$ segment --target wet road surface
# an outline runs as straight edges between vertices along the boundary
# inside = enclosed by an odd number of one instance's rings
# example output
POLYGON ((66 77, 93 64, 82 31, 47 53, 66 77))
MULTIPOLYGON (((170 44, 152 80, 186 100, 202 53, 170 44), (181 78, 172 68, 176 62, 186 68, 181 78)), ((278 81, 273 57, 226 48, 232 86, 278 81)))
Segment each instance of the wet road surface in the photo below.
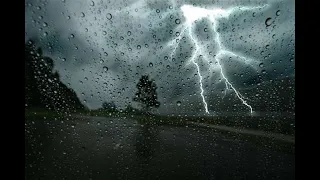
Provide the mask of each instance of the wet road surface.
POLYGON ((25 120, 25 175, 26 179, 123 179, 194 179, 198 180, 205 179, 281 179, 294 179, 295 155, 291 152, 279 151, 269 145, 262 146, 244 139, 237 139, 224 133, 212 129, 196 127, 180 127, 160 126, 140 125, 135 120, 123 118, 87 117, 85 118, 67 119, 63 120, 57 119, 29 118, 25 120))

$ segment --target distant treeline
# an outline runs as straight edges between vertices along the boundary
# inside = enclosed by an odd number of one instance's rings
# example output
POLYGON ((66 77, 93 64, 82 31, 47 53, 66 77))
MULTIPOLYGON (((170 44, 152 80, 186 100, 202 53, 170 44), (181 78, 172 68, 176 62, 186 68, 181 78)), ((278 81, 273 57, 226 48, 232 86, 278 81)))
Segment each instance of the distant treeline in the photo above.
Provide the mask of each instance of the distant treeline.
POLYGON ((62 112, 67 111, 71 112, 80 109, 87 109, 80 101, 77 96, 75 92, 60 81, 59 73, 53 71, 54 64, 52 59, 43 55, 41 48, 37 48, 33 41, 29 40, 25 45, 25 104, 26 108, 44 108, 50 110, 58 111, 62 112))

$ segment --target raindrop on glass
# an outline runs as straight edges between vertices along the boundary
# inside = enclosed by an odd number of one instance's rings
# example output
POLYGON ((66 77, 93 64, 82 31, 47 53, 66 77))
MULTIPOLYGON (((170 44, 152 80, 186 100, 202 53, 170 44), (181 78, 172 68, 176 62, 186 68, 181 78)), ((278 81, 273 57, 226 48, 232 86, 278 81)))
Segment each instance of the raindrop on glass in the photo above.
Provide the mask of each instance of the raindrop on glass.
POLYGON ((272 22, 272 18, 268 17, 270 18, 267 18, 265 22, 266 26, 270 26, 271 25, 273 21, 272 22))
POLYGON ((107 19, 111 20, 112 18, 112 14, 108 13, 106 16, 107 19))

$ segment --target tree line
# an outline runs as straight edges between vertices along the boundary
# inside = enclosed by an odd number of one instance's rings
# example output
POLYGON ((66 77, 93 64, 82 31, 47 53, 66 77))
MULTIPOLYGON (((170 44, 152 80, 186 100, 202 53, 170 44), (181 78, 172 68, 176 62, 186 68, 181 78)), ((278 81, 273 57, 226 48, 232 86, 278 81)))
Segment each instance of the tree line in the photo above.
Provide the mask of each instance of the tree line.
MULTIPOLYGON (((33 40, 28 40, 25 45, 25 108, 43 108, 56 111, 74 111, 81 109, 87 109, 80 101, 73 89, 69 88, 63 83, 60 80, 60 76, 58 72, 53 70, 54 65, 54 61, 49 57, 44 56, 41 48, 36 46, 33 40)), ((153 79, 149 79, 149 75, 143 75, 139 80, 136 86, 137 87, 137 91, 132 101, 138 102, 140 110, 134 108, 130 105, 127 105, 125 111, 131 113, 140 112, 145 112, 150 113, 153 108, 158 108, 160 105, 157 95, 157 87, 153 79)), ((101 109, 104 110, 114 112, 118 110, 114 102, 104 102, 101 109)))

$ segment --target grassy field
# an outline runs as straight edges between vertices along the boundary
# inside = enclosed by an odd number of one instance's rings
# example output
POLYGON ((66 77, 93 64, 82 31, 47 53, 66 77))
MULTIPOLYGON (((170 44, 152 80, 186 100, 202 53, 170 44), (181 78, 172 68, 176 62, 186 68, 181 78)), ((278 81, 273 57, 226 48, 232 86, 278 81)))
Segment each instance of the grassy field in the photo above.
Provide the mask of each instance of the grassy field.
MULTIPOLYGON (((63 113, 51 111, 40 109, 30 109, 25 111, 25 119, 42 118, 46 119, 57 118, 63 118, 61 119, 69 118, 74 118, 74 120, 81 120, 76 116, 99 116, 117 118, 126 117, 127 121, 134 120, 141 124, 148 124, 154 126, 172 126, 193 127, 190 122, 202 123, 216 125, 222 125, 234 128, 240 129, 244 128, 245 129, 258 130, 273 133, 277 133, 282 134, 289 135, 294 137, 295 133, 295 128, 289 124, 294 123, 294 119, 267 119, 259 117, 213 117, 171 116, 148 115, 128 113, 124 112, 92 111, 78 111, 71 113, 63 113)), ((236 133, 231 131, 223 131, 218 129, 214 129, 210 128, 210 130, 217 131, 230 137, 236 140, 243 140, 257 145, 262 148, 268 147, 280 151, 292 153, 295 153, 295 147, 294 143, 285 142, 281 141, 277 141, 276 139, 259 136, 240 133, 236 133)), ((200 128, 206 128, 205 126, 200 128)))
POLYGON ((148 114, 142 114, 123 112, 114 111, 86 110, 78 110, 74 112, 66 113, 50 111, 42 109, 29 109, 25 111, 25 117, 33 116, 50 118, 48 117, 71 117, 75 115, 80 116, 92 116, 115 117, 125 117, 136 120, 140 123, 144 124, 159 125, 188 126, 188 122, 194 122, 210 124, 217 125, 223 125, 231 127, 240 128, 259 130, 276 133, 279 133, 289 135, 295 135, 295 127, 293 126, 295 123, 295 119, 277 118, 272 118, 249 116, 239 116, 229 117, 221 116, 205 117, 183 116, 164 116, 148 114))
POLYGON ((289 135, 294 135, 295 133, 294 123, 294 119, 283 119, 285 118, 274 119, 259 117, 252 117, 248 116, 244 117, 204 117, 195 117, 189 116, 185 117, 173 116, 160 116, 152 115, 148 116, 140 115, 135 115, 132 117, 142 123, 148 123, 160 125, 170 125, 187 126, 189 122, 194 122, 210 124, 217 125, 223 125, 231 127, 240 128, 259 130, 276 133, 279 133, 289 135))

